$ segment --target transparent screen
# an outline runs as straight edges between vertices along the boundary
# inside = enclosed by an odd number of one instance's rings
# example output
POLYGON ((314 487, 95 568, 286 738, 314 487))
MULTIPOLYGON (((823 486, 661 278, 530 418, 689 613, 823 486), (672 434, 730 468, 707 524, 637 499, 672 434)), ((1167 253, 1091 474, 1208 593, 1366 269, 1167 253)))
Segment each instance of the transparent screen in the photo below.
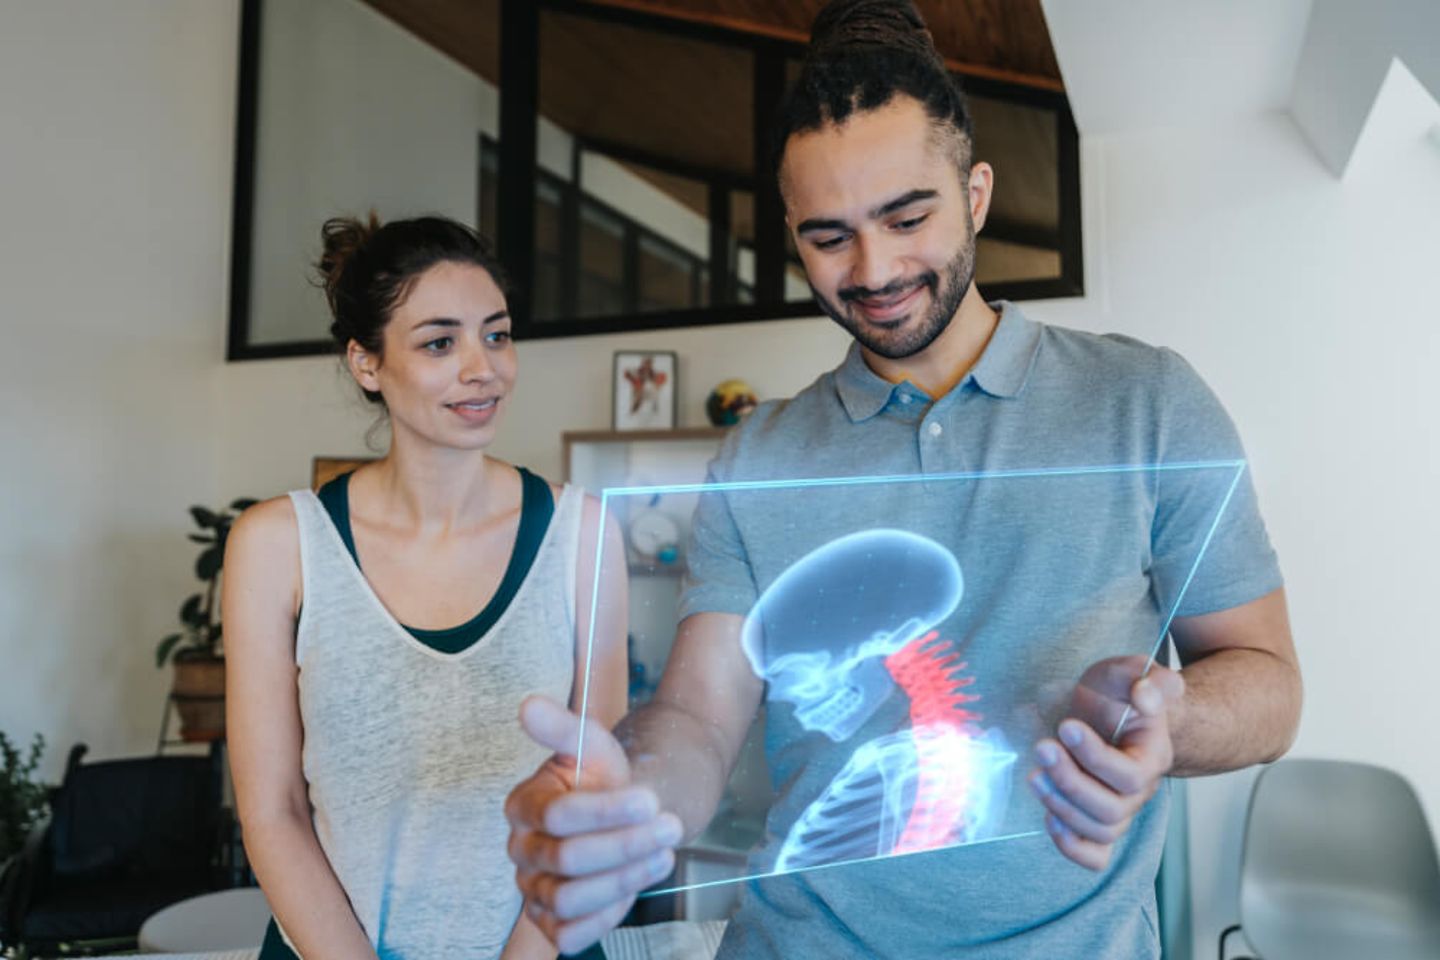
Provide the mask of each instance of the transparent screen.
MULTIPOLYGON (((1133 657, 1147 670, 1163 652, 1170 627, 1215 540, 1245 466, 1241 461, 889 477, 828 478, 610 488, 602 494, 603 510, 623 528, 631 583, 632 709, 644 703, 667 665, 677 617, 710 609, 742 618, 734 650, 764 686, 758 705, 737 694, 733 709, 754 713, 749 737, 709 827, 682 847, 703 870, 680 871, 652 895, 890 857, 921 855, 963 856, 966 845, 1010 842, 1042 834, 1045 810, 1024 783, 1036 743, 1076 710, 1075 690, 1090 667, 1106 658, 1133 657)), ((1102 737, 1118 737, 1130 713, 1120 702, 1088 719, 1102 737)))

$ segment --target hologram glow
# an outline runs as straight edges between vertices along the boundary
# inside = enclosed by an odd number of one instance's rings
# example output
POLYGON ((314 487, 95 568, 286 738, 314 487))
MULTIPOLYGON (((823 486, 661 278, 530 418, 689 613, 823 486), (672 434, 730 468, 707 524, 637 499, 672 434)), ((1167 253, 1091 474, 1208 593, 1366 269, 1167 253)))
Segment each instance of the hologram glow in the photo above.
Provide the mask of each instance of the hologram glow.
MULTIPOLYGON (((985 679, 971 676, 953 646, 934 629, 958 610, 962 618, 966 579, 953 553, 931 539, 900 529, 871 529, 834 539, 800 558, 768 586, 744 622, 741 645, 754 672, 766 682, 766 701, 790 703, 801 726, 838 744, 847 742, 886 700, 900 692, 910 700, 910 727, 875 737, 857 739, 843 767, 793 821, 771 863, 752 863, 740 876, 646 891, 651 896, 977 844, 1045 836, 1041 829, 1000 833, 1017 756, 1000 729, 986 726, 972 690, 985 679)), ((1152 667, 1246 468, 1245 460, 1230 460, 918 475, 752 481, 609 488, 601 493, 601 525, 609 511, 632 496, 647 502, 658 495, 828 488, 963 481, 1209 471, 1228 471, 1228 483, 1202 543, 1150 649, 1145 671, 1152 667)), ((591 649, 587 651, 582 713, 588 705, 591 649)), ((583 727, 576 768, 577 786, 582 784, 584 741, 583 727)), ((599 602, 598 576, 592 592, 592 631, 599 602)), ((1118 739, 1129 714, 1128 708, 1111 736, 1118 739)), ((599 537, 596 558, 598 571, 605 538, 599 537)))

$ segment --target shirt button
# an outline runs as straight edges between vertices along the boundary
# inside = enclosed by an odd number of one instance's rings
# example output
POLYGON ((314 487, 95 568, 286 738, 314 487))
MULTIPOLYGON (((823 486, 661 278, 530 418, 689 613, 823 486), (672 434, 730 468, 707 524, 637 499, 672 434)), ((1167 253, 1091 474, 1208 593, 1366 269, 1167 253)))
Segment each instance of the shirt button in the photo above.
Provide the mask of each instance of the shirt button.
POLYGON ((905 393, 901 393, 899 399, 901 403, 907 405, 911 402, 911 396, 905 393))
POLYGON ((943 433, 943 428, 939 422, 933 421, 927 427, 929 435, 933 438, 937 438, 943 433))

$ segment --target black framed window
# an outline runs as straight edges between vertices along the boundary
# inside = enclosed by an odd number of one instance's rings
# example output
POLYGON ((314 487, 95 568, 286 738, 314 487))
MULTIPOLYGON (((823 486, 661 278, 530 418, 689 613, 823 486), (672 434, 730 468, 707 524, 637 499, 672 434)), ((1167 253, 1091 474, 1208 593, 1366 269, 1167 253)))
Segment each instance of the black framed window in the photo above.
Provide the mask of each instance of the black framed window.
MULTIPOLYGON (((769 121, 804 49, 795 42, 581 0, 497 0, 464 6, 465 28, 432 33, 416 43, 395 0, 318 0, 302 5, 242 0, 241 63, 229 357, 237 359, 328 351, 324 302, 304 278, 324 216, 377 209, 382 218, 436 211, 473 222, 496 241, 514 283, 517 336, 548 337, 816 315, 807 282, 788 235, 769 165, 769 121), (315 100, 316 88, 331 90, 329 102, 315 100)), ((977 279, 986 296, 1026 300, 1082 293, 1078 137, 1063 93, 978 78, 965 78, 977 132, 976 156, 997 168, 997 185, 990 218, 978 241, 977 279)))

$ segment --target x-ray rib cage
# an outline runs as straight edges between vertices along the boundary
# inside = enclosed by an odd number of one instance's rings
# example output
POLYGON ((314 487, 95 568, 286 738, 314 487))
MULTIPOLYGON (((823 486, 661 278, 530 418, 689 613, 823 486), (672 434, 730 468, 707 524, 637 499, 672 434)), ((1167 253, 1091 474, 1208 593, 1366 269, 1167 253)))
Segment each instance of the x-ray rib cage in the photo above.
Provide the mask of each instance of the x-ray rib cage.
MULTIPOLYGON (((1223 524, 1246 468, 1243 459, 902 476, 781 479, 610 488, 602 492, 600 513, 625 521, 640 511, 669 510, 680 527, 699 515, 684 586, 713 601, 711 580, 752 584, 740 637, 740 649, 763 688, 763 778, 735 776, 717 818, 697 841, 726 847, 747 836, 747 866, 740 877, 670 887, 662 892, 918 854, 961 856, 966 845, 1042 839, 1044 809, 1022 785, 1035 741, 1053 733, 1085 668, 1110 656, 1143 657, 1145 672, 1162 656, 1169 630, 1223 524)), ((1128 709, 1099 733, 1116 738, 1129 717, 1128 709)), ((584 788, 584 734, 577 755, 577 782, 584 788)), ((601 604, 598 578, 591 592, 591 625, 601 604)), ((629 557, 632 577, 644 577, 648 568, 629 557)), ((610 560, 599 537, 596 570, 610 560)), ((589 651, 581 709, 589 704, 589 651)))

